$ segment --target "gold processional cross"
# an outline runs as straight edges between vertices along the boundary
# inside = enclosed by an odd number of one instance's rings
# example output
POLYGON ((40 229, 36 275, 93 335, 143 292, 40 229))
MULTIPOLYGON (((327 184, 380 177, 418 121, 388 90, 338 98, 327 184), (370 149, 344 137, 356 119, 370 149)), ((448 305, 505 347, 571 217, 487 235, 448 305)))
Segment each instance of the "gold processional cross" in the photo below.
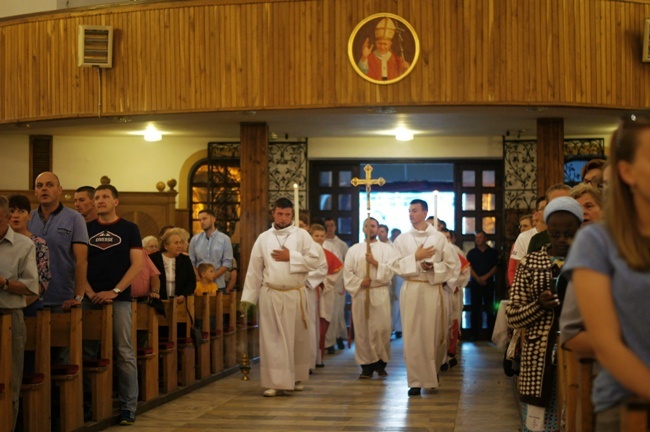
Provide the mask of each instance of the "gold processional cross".
MULTIPOLYGON (((383 186, 386 182, 384 178, 380 177, 375 179, 372 178, 373 167, 368 164, 363 168, 366 174, 365 179, 360 179, 356 177, 351 179, 351 184, 355 187, 365 185, 367 197, 367 218, 364 223, 364 227, 370 218, 371 210, 371 198, 370 200, 372 185, 383 186)), ((369 319, 370 296, 370 286, 366 287, 365 314, 366 319, 369 319)), ((371 254, 370 240, 368 231, 364 229, 366 239, 367 249, 366 253, 371 254)), ((370 278, 370 263, 366 261, 366 277, 370 278)))

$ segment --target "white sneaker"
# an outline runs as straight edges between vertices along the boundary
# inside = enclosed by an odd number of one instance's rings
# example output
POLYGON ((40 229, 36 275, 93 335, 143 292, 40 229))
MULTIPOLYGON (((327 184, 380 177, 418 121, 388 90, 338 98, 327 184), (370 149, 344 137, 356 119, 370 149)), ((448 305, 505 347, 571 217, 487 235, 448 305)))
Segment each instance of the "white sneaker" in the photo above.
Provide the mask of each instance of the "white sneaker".
POLYGON ((294 390, 297 391, 303 391, 304 389, 304 387, 301 381, 297 381, 294 386, 294 390))
POLYGON ((282 392, 281 390, 269 389, 268 389, 263 392, 263 396, 266 397, 274 397, 277 395, 281 394, 282 392))

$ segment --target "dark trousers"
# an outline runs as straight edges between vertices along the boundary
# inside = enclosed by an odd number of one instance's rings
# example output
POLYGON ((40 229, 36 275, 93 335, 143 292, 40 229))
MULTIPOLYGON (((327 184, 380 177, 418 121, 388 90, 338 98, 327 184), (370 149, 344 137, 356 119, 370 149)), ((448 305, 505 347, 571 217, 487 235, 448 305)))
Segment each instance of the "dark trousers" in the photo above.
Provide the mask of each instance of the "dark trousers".
POLYGON ((478 285, 470 285, 470 293, 471 329, 471 333, 473 337, 477 339, 481 337, 482 319, 482 312, 485 311, 487 315, 487 320, 488 330, 492 329, 494 325, 494 313, 493 309, 494 295, 494 284, 489 284, 484 286, 478 285))

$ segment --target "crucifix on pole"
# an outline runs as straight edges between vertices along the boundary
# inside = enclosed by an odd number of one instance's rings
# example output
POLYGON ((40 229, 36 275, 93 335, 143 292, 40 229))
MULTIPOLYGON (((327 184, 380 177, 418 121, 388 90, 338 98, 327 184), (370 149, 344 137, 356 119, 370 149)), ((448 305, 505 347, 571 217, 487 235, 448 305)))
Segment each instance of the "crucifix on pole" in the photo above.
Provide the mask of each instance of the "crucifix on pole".
MULTIPOLYGON (((386 183, 385 179, 381 177, 374 179, 372 177, 373 168, 369 163, 363 168, 366 174, 365 179, 360 179, 356 177, 351 179, 351 184, 355 187, 365 185, 367 197, 367 218, 364 222, 364 228, 366 223, 370 219, 371 209, 371 193, 372 185, 382 186, 386 183)), ((369 317, 370 295, 370 286, 366 287, 365 314, 367 320, 369 317)), ((371 251, 370 240, 368 231, 364 229, 365 239, 367 246, 366 253, 370 255, 371 251)), ((370 278, 370 263, 366 261, 366 278, 370 278)))

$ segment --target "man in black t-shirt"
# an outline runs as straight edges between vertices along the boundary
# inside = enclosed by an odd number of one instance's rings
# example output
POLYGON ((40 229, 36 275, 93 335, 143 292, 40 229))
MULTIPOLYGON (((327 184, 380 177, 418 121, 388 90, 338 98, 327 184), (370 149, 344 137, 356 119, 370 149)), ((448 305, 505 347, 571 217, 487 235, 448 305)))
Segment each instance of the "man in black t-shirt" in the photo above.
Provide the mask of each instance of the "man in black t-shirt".
POLYGON ((131 337, 132 324, 130 286, 142 268, 142 247, 139 229, 134 223, 119 218, 116 213, 116 208, 119 202, 117 189, 111 185, 100 185, 96 190, 94 197, 98 218, 87 224, 89 239, 88 268, 88 285, 85 291, 87 297, 95 305, 113 303, 113 333, 118 385, 117 393, 121 406, 120 425, 134 424, 138 393, 137 364, 131 337))
POLYGON ((468 286, 470 289, 471 313, 471 340, 479 340, 482 326, 482 310, 485 309, 487 316, 488 326, 488 330, 492 329, 494 321, 493 303, 494 299, 495 280, 494 276, 497 270, 498 260, 498 255, 497 251, 486 243, 487 237, 485 231, 480 230, 475 235, 475 241, 476 247, 468 252, 467 259, 471 266, 471 277, 468 286))

